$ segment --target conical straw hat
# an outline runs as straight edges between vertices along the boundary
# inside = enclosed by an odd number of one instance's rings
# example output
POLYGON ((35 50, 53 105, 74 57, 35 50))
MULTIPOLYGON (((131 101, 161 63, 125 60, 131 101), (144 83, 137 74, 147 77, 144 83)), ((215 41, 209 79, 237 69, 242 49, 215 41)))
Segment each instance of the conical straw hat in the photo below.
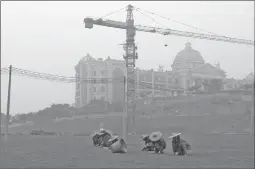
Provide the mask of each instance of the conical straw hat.
POLYGON ((141 137, 143 140, 144 138, 150 136, 147 134, 143 135, 141 137))
POLYGON ((162 136, 162 133, 158 131, 156 132, 154 132, 149 135, 149 139, 154 142, 159 140, 162 136))
POLYGON ((167 138, 171 139, 179 135, 181 135, 181 133, 172 133, 172 136, 171 136, 167 138))

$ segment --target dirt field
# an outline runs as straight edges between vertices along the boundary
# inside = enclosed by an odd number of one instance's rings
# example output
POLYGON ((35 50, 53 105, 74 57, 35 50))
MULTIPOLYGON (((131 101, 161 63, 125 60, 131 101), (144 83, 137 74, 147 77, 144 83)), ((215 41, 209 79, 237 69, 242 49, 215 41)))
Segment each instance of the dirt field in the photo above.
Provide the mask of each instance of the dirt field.
POLYGON ((172 155, 170 144, 170 142, 164 155, 154 155, 150 153, 140 151, 141 146, 138 137, 132 136, 129 137, 128 153, 124 154, 113 154, 108 150, 100 148, 93 148, 90 137, 70 137, 66 136, 58 137, 37 137, 17 136, 9 137, 10 142, 4 146, 4 154, 2 151, 0 159, 1 169, 6 167, 13 168, 42 167, 53 168, 57 167, 70 168, 78 167, 87 168, 142 168, 165 168, 174 167, 172 168, 183 167, 192 168, 198 167, 219 168, 223 167, 250 168, 254 167, 254 150, 252 137, 245 135, 246 136, 234 135, 226 135, 222 136, 216 135, 207 136, 197 136, 191 139, 192 141, 193 150, 188 157, 177 157, 172 155))
POLYGON ((128 153, 124 154, 113 154, 105 149, 93 147, 91 138, 89 134, 94 131, 99 129, 99 124, 103 122, 105 128, 109 129, 117 133, 121 133, 121 116, 113 116, 93 118, 92 117, 75 120, 65 120, 58 123, 50 123, 42 125, 17 127, 11 129, 11 133, 20 132, 26 134, 34 128, 42 128, 47 131, 65 132, 69 135, 57 136, 40 136, 18 135, 10 135, 7 143, 6 141, 1 145, 0 164, 0 168, 14 168, 19 167, 23 168, 32 167, 40 167, 53 168, 57 167, 70 168, 139 168, 202 168, 220 168, 224 167, 239 168, 253 168, 254 164, 254 137, 248 135, 245 129, 249 128, 249 118, 243 116, 244 110, 241 104, 237 105, 233 105, 229 108, 228 104, 223 105, 205 103, 197 103, 173 106, 174 109, 178 109, 178 113, 171 112, 155 115, 151 119, 141 116, 137 117, 137 136, 128 136, 128 153), (165 139, 174 132, 182 132, 184 136, 192 145, 192 152, 186 157, 177 157, 172 155, 171 141, 167 140, 167 148, 164 155, 154 155, 151 153, 139 151, 142 146, 140 138, 140 134, 145 134, 157 130, 162 132, 165 139), (223 134, 223 132, 237 132, 240 134, 223 134), (74 136, 73 133, 82 133, 84 136, 74 136), (232 126, 234 120, 239 118, 234 127, 232 126))

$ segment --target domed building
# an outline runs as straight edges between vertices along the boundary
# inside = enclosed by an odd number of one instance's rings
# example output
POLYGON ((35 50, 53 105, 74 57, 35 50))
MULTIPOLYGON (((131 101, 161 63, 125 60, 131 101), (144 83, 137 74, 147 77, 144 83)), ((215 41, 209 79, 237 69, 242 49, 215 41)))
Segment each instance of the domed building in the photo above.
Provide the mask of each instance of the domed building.
MULTIPOLYGON (((220 65, 214 66, 205 62, 200 53, 191 47, 191 43, 187 43, 184 49, 177 54, 172 65, 172 71, 163 70, 161 65, 158 70, 145 70, 137 68, 135 69, 136 93, 136 97, 140 98, 144 96, 149 97, 171 97, 175 95, 177 91, 183 91, 183 89, 187 90, 193 88, 199 89, 203 91, 214 92, 220 91, 224 86, 223 82, 226 76, 224 71, 220 69, 220 65)), ((124 77, 126 74, 126 65, 124 60, 116 60, 109 57, 105 59, 99 58, 97 59, 88 54, 80 59, 79 63, 75 66, 76 78, 75 103, 76 107, 81 107, 88 104, 93 100, 102 100, 107 101, 111 104, 118 103, 124 103, 124 77), (107 83, 104 81, 94 81, 97 79, 111 79, 114 81, 107 83), (85 81, 82 79, 90 79, 93 81, 85 81), (123 82, 119 81, 123 78, 123 82)))
POLYGON ((173 71, 177 71, 180 70, 193 68, 204 64, 205 63, 204 60, 199 52, 193 49, 192 50, 191 43, 186 43, 185 48, 177 54, 172 65, 172 67, 173 71))
POLYGON ((177 54, 173 62, 172 67, 172 71, 177 80, 179 85, 186 90, 196 86, 196 87, 200 87, 200 90, 210 92, 215 92, 219 91, 224 88, 223 80, 224 80, 226 76, 224 71, 220 68, 219 63, 217 66, 213 66, 210 64, 205 62, 203 58, 199 52, 191 47, 191 43, 186 43, 184 49, 177 54))

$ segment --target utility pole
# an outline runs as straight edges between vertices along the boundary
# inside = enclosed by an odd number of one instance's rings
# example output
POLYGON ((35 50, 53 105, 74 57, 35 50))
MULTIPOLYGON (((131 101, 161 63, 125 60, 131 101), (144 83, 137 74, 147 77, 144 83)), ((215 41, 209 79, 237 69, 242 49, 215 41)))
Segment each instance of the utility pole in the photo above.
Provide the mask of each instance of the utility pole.
MULTIPOLYGON (((135 96, 135 70, 134 72, 135 65, 135 61, 138 57, 136 52, 135 39, 134 40, 136 32, 136 30, 135 32, 133 13, 133 7, 132 5, 128 5, 127 10, 126 26, 127 24, 126 32, 126 43, 125 47, 126 55, 124 56, 125 62, 126 60, 127 74, 127 95, 126 99, 127 109, 126 108, 128 119, 134 119, 135 113, 134 113, 132 108, 132 104, 134 104, 135 96), (129 118, 128 117, 132 116, 129 118)), ((135 123, 134 120, 132 120, 132 123, 135 123)), ((132 125, 133 127, 134 129, 134 125, 132 125)))
POLYGON ((250 114, 251 112, 250 119, 251 117, 250 122, 250 136, 253 136, 254 134, 254 110, 252 111, 251 109, 251 111, 250 114))
POLYGON ((12 65, 10 65, 9 70, 9 78, 8 91, 7 106, 6 120, 5 125, 5 138, 7 141, 8 133, 9 118, 10 110, 10 101, 11 87, 11 81, 12 69, 12 65))
MULTIPOLYGON (((0 146, 1 148, 2 137, 2 112, 0 112, 0 146)), ((1 152, 1 149, 0 150, 1 152)))
POLYGON ((253 81, 252 92, 252 101, 251 110, 250 114, 251 112, 250 116, 251 120, 250 118, 250 136, 254 136, 254 83, 253 81))
POLYGON ((124 98, 123 111, 122 122, 122 126, 123 138, 125 141, 126 142, 127 142, 126 137, 127 139, 127 111, 126 96, 126 76, 124 76, 124 85, 123 83, 124 87, 124 92, 123 90, 124 94, 124 98))

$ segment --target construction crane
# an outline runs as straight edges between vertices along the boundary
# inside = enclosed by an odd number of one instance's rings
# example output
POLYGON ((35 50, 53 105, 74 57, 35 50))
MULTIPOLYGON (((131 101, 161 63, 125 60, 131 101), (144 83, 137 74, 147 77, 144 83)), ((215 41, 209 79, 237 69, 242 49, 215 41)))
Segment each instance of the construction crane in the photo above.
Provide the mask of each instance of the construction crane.
MULTIPOLYGON (((225 42, 241 44, 252 45, 254 46, 254 41, 250 40, 241 39, 228 37, 224 36, 215 35, 198 33, 177 30, 171 29, 158 28, 149 26, 135 25, 130 25, 129 26, 127 22, 116 21, 112 20, 106 20, 89 18, 85 18, 84 20, 85 24, 85 28, 89 28, 89 29, 93 28, 93 25, 97 25, 115 28, 122 29, 126 29, 129 33, 128 28, 135 36, 135 31, 148 32, 152 33, 156 33, 164 35, 172 35, 185 37, 189 37, 193 38, 210 40, 217 41, 221 41, 225 42), (133 26, 132 29, 128 27, 133 26)), ((132 11, 130 12, 128 11, 132 17, 132 21, 133 19, 132 11)), ((130 7, 127 9, 131 8, 132 9, 132 6, 128 6, 130 7)), ((127 20, 129 19, 128 17, 127 20)))
POLYGON ((126 10, 127 10, 126 22, 117 21, 111 20, 104 20, 101 18, 95 19, 88 17, 84 19, 85 27, 91 29, 95 25, 103 26, 126 30, 126 42, 124 46, 126 54, 122 57, 126 60, 127 74, 127 84, 126 103, 127 109, 126 109, 128 116, 132 111, 132 104, 135 98, 135 85, 134 80, 135 74, 134 70, 135 66, 135 60, 138 59, 138 55, 136 51, 137 47, 135 45, 135 39, 136 31, 155 33, 166 35, 171 35, 201 39, 226 42, 233 43, 249 45, 254 45, 254 41, 242 39, 232 38, 224 36, 213 35, 209 34, 204 34, 178 30, 170 29, 159 28, 147 26, 138 25, 134 25, 134 21, 133 12, 134 8, 132 5, 128 5, 126 10))

